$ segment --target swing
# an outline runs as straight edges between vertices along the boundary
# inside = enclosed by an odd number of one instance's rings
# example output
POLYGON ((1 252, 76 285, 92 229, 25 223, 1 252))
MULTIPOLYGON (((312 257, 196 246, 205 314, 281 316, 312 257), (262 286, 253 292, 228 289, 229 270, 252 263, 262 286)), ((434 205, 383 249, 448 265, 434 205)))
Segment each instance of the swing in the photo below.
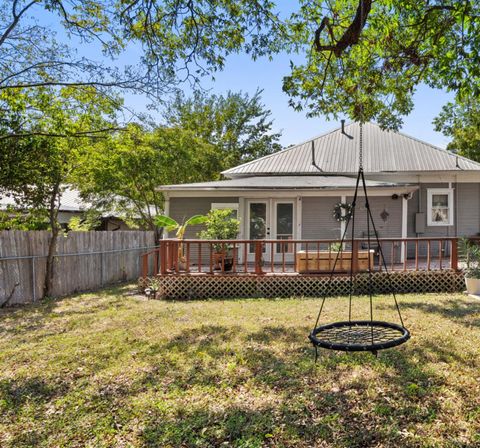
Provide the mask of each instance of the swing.
POLYGON ((354 195, 342 237, 323 297, 314 327, 309 335, 309 339, 315 348, 315 362, 318 357, 318 348, 351 352, 356 351, 369 351, 376 356, 379 350, 391 348, 405 343, 410 337, 409 331, 405 328, 393 285, 387 269, 387 266, 370 208, 363 168, 363 134, 362 123, 360 123, 359 150, 359 167, 354 195), (348 229, 351 223, 351 244, 353 249, 355 230, 355 212, 360 184, 364 195, 365 201, 367 232, 367 246, 369 254, 372 246, 370 224, 373 231, 372 235, 375 239, 375 244, 378 249, 379 261, 384 269, 386 274, 389 287, 394 300, 400 323, 399 324, 375 320, 373 316, 373 298, 372 271, 370 263, 368 263, 368 285, 370 312, 370 320, 352 320, 352 297, 355 283, 352 262, 350 266, 349 313, 348 320, 321 325, 319 323, 326 299, 329 294, 336 265, 341 251, 345 244, 348 229))

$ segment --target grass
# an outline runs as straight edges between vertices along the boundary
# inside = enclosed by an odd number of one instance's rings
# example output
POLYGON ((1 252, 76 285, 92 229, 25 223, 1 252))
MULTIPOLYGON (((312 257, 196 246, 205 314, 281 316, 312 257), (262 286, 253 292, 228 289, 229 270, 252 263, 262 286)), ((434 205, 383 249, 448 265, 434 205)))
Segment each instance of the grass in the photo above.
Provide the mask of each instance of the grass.
MULTIPOLYGON (((400 297, 405 321, 412 333, 412 340, 400 347, 382 352, 377 359, 368 353, 346 354, 322 351, 318 364, 313 364, 313 354, 306 337, 315 319, 319 301, 310 299, 252 300, 178 302, 148 301, 134 295, 133 286, 78 296, 0 312, 0 447, 176 447, 259 446, 333 447, 480 447, 480 302, 460 295, 408 295, 400 297)), ((324 321, 344 319, 347 302, 345 298, 328 299, 324 321)), ((377 298, 376 315, 380 318, 395 320, 391 297, 377 298)), ((355 315, 364 315, 368 309, 368 302, 361 297, 355 301, 355 315)))

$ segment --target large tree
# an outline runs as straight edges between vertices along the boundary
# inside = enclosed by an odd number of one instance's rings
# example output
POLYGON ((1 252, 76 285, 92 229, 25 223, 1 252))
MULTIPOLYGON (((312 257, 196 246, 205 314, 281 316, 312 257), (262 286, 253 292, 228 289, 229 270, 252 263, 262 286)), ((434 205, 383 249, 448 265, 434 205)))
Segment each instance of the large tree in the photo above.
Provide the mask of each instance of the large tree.
POLYGON ((272 131, 271 111, 264 106, 261 99, 262 91, 257 90, 253 96, 241 92, 235 93, 230 91, 225 95, 209 95, 204 92, 196 92, 192 97, 188 98, 183 94, 178 94, 173 102, 166 108, 165 117, 168 123, 191 131, 204 140, 212 144, 217 150, 222 161, 222 170, 272 153, 282 148, 278 142, 280 134, 272 131))
POLYGON ((299 52, 306 55, 305 59, 291 65, 291 74, 284 79, 284 89, 291 97, 291 105, 297 109, 307 108, 309 115, 327 114, 333 116, 344 113, 353 119, 362 121, 376 119, 385 127, 396 128, 401 125, 401 116, 409 113, 413 107, 412 97, 418 84, 424 83, 434 88, 443 88, 454 92, 459 99, 480 93, 480 2, 473 0, 339 0, 311 2, 306 0, 299 2, 303 5, 289 19, 290 38, 299 52))
POLYGON ((75 182, 85 198, 102 210, 113 210, 133 225, 141 225, 157 232, 157 240, 160 235, 155 223, 155 216, 163 213, 164 203, 163 195, 156 189, 161 185, 208 180, 217 175, 221 166, 220 157, 213 146, 196 136, 191 131, 178 128, 158 127, 152 130, 148 130, 139 125, 129 125, 126 130, 113 135, 93 146, 76 170, 75 182))
POLYGON ((279 50, 296 53, 290 74, 285 77, 284 88, 296 109, 306 108, 310 115, 326 114, 332 116, 344 113, 357 120, 375 119, 387 127, 395 128, 401 124, 401 116, 411 111, 413 92, 420 83, 453 91, 459 99, 478 94, 480 79, 480 3, 475 0, 299 0, 288 5, 293 14, 280 16, 276 4, 267 0, 92 0, 3 0, 0 4, 0 90, 13 90, 28 86, 50 85, 79 87, 90 84, 107 97, 119 89, 141 92, 161 101, 176 83, 186 80, 196 83, 201 77, 223 68, 228 54, 245 51, 255 58, 266 55, 272 58, 279 50), (86 51, 77 52, 75 47, 87 49, 87 45, 104 49, 102 61, 85 57, 86 51), (131 49, 138 50, 139 58, 130 65, 120 64, 119 57, 131 49), (60 31, 57 39, 47 24, 51 20, 60 31), (46 20, 35 20, 35 16, 46 16, 46 20))
POLYGON ((10 92, 3 92, 3 98, 9 105, 7 122, 0 122, 0 126, 12 128, 12 123, 21 123, 23 135, 12 138, 0 138, 0 195, 13 197, 17 208, 35 217, 45 217, 48 221, 51 234, 47 257, 47 265, 44 292, 46 296, 51 294, 53 278, 53 263, 60 226, 58 222, 58 213, 62 194, 66 184, 72 181, 72 174, 96 139, 90 135, 83 135, 85 129, 115 127, 114 119, 116 112, 111 102, 98 95, 94 88, 84 86, 81 90, 64 87, 59 90, 48 87, 18 90, 16 95, 10 95, 10 92))
POLYGON ((476 98, 469 98, 459 102, 449 103, 443 107, 441 112, 438 117, 434 120, 435 130, 441 132, 452 139, 447 148, 463 156, 480 162, 480 101, 476 98))

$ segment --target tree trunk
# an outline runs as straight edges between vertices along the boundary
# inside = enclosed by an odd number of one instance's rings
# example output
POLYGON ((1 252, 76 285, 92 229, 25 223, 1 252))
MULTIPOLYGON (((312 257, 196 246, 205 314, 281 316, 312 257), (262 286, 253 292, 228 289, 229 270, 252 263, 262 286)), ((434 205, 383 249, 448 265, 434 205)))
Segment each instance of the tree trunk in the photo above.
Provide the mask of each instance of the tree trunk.
POLYGON ((57 218, 58 218, 59 197, 59 184, 56 184, 53 189, 50 201, 49 216, 51 231, 51 237, 48 248, 45 277, 44 286, 44 298, 52 295, 53 288, 54 268, 54 263, 57 246, 57 242, 60 228, 57 218))

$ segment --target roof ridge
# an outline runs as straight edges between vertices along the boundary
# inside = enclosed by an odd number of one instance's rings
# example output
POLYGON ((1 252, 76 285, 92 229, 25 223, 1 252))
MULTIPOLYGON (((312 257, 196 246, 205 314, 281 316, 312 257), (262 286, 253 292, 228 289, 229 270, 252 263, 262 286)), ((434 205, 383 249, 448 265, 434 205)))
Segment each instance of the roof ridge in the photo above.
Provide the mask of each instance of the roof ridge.
MULTIPOLYGON (((298 143, 271 154, 258 158, 230 168, 221 172, 221 174, 225 174, 232 170, 247 166, 250 164, 258 162, 280 154, 283 154, 288 151, 295 149, 300 146, 305 144, 328 135, 342 129, 341 128, 336 128, 318 135, 314 137, 308 139, 300 143, 298 143)), ((349 125, 353 123, 349 123, 349 125)))

